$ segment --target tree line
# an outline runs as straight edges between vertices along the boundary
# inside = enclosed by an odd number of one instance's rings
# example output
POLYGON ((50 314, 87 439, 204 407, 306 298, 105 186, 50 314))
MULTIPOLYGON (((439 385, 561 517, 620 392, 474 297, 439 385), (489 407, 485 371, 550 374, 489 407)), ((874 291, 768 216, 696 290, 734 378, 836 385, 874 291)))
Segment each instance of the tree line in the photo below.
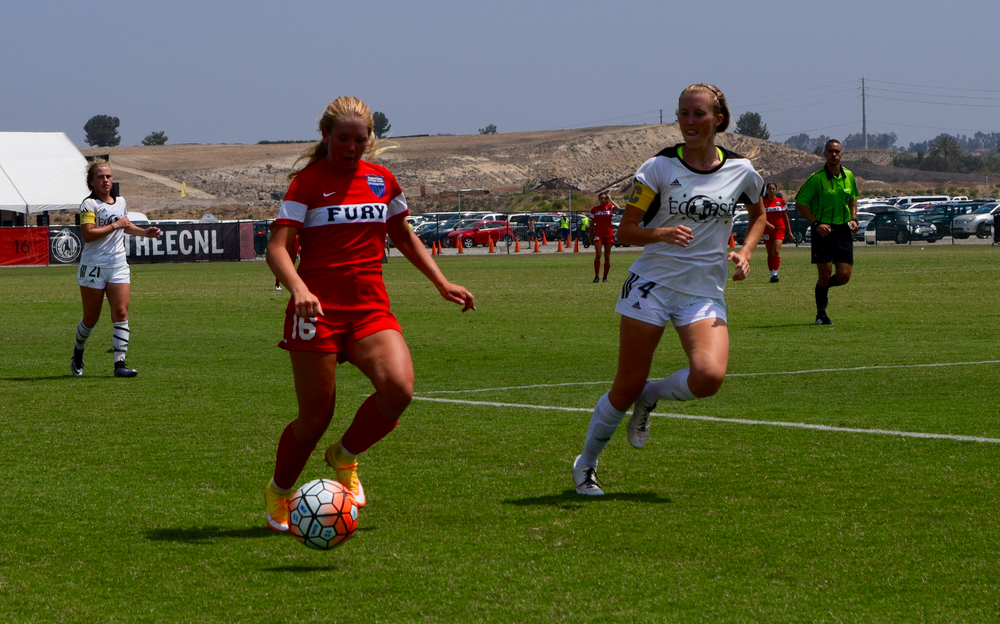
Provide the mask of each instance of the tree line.
MULTIPOLYGON (((977 132, 971 136, 965 135, 953 136, 945 132, 932 139, 917 143, 911 142, 907 148, 897 147, 897 134, 891 133, 867 134, 867 148, 896 152, 893 158, 893 166, 932 171, 959 173, 977 173, 990 174, 1000 172, 1000 132, 977 132)), ((742 114, 737 121, 735 131, 741 134, 767 140, 770 136, 766 125, 758 113, 748 111, 742 114)), ((826 143, 832 138, 822 134, 814 138, 804 132, 785 139, 784 145, 821 155, 826 143)), ((865 135, 861 133, 853 133, 839 140, 845 150, 859 150, 866 148, 865 135)))

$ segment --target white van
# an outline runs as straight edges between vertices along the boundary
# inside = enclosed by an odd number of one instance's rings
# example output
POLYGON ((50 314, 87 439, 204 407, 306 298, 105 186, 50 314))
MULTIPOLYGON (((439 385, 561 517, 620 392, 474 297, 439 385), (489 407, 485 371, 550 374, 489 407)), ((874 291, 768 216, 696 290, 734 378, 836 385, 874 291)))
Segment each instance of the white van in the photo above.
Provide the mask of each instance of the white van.
POLYGON ((127 216, 129 220, 132 224, 142 228, 147 228, 150 226, 150 222, 145 214, 136 212, 128 211, 127 216))
POLYGON ((905 196, 896 198, 894 206, 905 210, 909 205, 919 203, 937 203, 950 201, 951 197, 944 195, 935 195, 933 196, 905 196))

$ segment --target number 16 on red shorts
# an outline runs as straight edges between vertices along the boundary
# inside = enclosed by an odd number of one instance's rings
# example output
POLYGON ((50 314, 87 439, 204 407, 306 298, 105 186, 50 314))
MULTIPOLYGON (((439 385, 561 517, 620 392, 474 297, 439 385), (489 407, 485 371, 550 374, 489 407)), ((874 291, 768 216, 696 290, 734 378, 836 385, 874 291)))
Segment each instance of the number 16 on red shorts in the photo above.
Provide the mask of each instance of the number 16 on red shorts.
POLYGON ((310 318, 299 317, 294 311, 294 307, 290 305, 286 313, 282 340, 278 346, 289 351, 311 351, 337 353, 343 353, 351 343, 382 331, 393 330, 402 333, 400 325, 394 315, 386 310, 361 310, 357 311, 325 310, 322 316, 310 318))

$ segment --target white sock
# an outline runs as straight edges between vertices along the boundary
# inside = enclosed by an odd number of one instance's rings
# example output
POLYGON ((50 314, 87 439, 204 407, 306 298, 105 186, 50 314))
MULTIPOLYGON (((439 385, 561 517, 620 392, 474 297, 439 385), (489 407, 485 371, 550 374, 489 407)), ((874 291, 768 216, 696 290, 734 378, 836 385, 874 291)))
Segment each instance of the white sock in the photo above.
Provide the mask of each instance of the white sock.
POLYGON ((598 457, 608 443, 615 432, 620 422, 626 416, 625 412, 620 412, 613 407, 608 399, 608 394, 605 394, 597 401, 588 430, 585 445, 580 459, 583 464, 594 466, 598 465, 598 457))
POLYGON ((661 400, 678 401, 692 400, 696 398, 690 390, 688 383, 690 369, 686 368, 675 372, 670 376, 664 379, 647 383, 641 394, 642 400, 648 403, 656 402, 661 400))
POLYGON ((771 272, 770 272, 772 277, 778 275, 778 270, 771 270, 771 272))
POLYGON ((87 340, 92 332, 93 328, 89 328, 84 325, 82 320, 78 323, 76 335, 76 348, 80 350, 84 350, 87 340))
POLYGON ((125 321, 113 323, 112 342, 113 342, 114 360, 116 362, 124 361, 128 347, 130 335, 128 320, 125 321))

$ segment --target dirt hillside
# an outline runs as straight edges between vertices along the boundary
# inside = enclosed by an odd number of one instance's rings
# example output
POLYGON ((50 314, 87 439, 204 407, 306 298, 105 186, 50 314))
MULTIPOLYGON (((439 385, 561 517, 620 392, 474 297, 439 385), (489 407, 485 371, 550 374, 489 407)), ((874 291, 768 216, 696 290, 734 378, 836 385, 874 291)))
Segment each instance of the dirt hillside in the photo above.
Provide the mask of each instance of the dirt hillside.
MULTIPOLYGON (((589 199, 600 190, 627 178, 641 163, 664 147, 682 141, 676 124, 634 126, 615 126, 540 132, 479 135, 408 137, 383 140, 382 145, 392 147, 376 159, 394 171, 414 212, 455 209, 457 189, 486 189, 490 194, 463 194, 463 208, 512 210, 532 207, 524 203, 527 192, 543 180, 560 179, 589 199)), ((199 218, 207 212, 221 219, 271 218, 275 215, 296 158, 311 145, 306 143, 253 145, 175 145, 85 149, 86 155, 109 154, 123 195, 131 208, 159 219, 199 218), (181 198, 182 184, 188 196, 181 198)), ((822 158, 778 143, 727 133, 719 137, 718 144, 749 157, 762 175, 791 187, 821 165, 822 158)), ((853 167, 863 189, 867 179, 879 181, 873 188, 909 183, 926 186, 943 184, 936 180, 926 182, 928 174, 865 163, 865 168, 853 167)), ((868 161, 886 161, 885 155, 859 155, 868 161)), ((565 191, 552 191, 549 196, 565 195, 565 191)))

